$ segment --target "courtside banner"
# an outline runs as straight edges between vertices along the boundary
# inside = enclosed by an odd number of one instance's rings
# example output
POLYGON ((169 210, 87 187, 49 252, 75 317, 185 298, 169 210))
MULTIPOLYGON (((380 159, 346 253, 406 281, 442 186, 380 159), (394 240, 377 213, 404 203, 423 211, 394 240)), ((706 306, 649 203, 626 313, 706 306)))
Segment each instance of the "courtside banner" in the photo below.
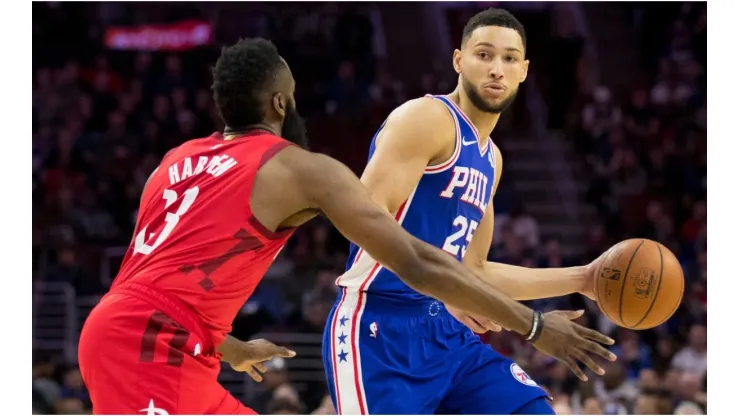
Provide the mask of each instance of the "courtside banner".
POLYGON ((212 40, 212 27, 210 23, 196 20, 189 20, 171 24, 155 25, 145 25, 130 27, 108 27, 105 36, 105 44, 109 49, 124 50, 169 51, 183 51, 207 44, 212 40))

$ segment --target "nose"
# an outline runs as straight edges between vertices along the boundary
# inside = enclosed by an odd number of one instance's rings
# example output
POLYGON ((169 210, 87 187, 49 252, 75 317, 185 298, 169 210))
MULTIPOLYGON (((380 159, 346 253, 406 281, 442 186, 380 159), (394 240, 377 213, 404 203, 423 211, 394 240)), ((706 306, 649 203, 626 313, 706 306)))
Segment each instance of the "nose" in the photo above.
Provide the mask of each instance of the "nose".
POLYGON ((496 80, 503 78, 504 75, 503 70, 503 63, 501 57, 497 57, 491 60, 491 65, 489 69, 489 76, 496 80))

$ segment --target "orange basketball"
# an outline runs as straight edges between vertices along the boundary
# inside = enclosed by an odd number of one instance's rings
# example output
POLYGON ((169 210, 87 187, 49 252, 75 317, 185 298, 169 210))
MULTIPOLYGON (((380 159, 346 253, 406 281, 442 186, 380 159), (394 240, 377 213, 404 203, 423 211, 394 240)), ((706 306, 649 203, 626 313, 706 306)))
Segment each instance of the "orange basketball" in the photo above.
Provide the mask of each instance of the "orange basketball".
POLYGON ((640 330, 656 327, 664 322, 674 314, 681 302, 684 291, 684 278, 682 269, 674 254, 660 243, 646 239, 628 239, 613 246, 598 266, 595 278, 597 302, 602 312, 615 324, 629 329, 640 330))

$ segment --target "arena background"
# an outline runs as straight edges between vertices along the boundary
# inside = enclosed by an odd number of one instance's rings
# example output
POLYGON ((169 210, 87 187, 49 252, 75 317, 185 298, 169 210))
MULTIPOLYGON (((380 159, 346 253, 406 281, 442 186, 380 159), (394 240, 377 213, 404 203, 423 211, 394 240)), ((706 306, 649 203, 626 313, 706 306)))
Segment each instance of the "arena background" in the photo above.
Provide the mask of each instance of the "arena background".
MULTIPOLYGON (((359 174, 363 169, 371 136, 394 106, 425 93, 449 93, 457 81, 450 62, 466 19, 487 6, 503 7, 513 12, 527 28, 530 72, 514 105, 505 113, 492 136, 506 158, 506 169, 495 201, 496 229, 490 260, 535 267, 581 264, 590 261, 616 241, 630 237, 650 237, 668 246, 681 260, 687 281, 685 299, 675 316, 657 329, 640 333, 615 329, 589 300, 574 296, 530 302, 540 308, 585 308, 588 312, 583 323, 615 336, 619 362, 609 366, 607 376, 579 383, 564 366, 534 351, 517 335, 505 333, 485 337, 492 346, 515 359, 533 378, 552 392, 559 414, 664 414, 706 412, 706 3, 434 3, 186 3, 33 3, 33 411, 40 414, 89 412, 90 404, 75 364, 79 328, 118 270, 122 254, 130 241, 142 185, 167 149, 222 128, 210 96, 210 69, 222 45, 250 35, 270 38, 290 64, 298 84, 298 110, 307 118, 312 148, 341 160, 359 174)), ((317 219, 297 232, 235 321, 233 334, 243 339, 262 337, 294 347, 299 357, 273 363, 264 383, 258 384, 225 366, 220 380, 237 397, 261 413, 331 413, 319 352, 324 319, 335 297, 334 279, 344 266, 348 243, 327 223, 317 219)))

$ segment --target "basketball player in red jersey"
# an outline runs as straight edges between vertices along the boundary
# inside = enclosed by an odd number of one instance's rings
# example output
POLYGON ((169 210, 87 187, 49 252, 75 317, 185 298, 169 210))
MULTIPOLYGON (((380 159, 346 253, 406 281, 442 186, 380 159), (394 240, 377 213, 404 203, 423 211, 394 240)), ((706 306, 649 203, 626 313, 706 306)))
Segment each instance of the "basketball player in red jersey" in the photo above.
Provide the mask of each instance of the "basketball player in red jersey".
POLYGON ((569 353, 583 358, 588 350, 608 358, 609 352, 595 342, 612 343, 606 336, 571 323, 569 313, 552 313, 544 318, 497 291, 447 254, 407 234, 389 214, 371 201, 367 191, 349 169, 331 158, 304 150, 307 138, 294 101, 295 82, 287 65, 269 41, 249 38, 224 49, 214 69, 214 100, 227 127, 225 133, 187 142, 167 153, 143 190, 134 236, 112 287, 86 320, 79 341, 79 363, 96 414, 254 414, 217 383, 221 360, 259 380, 263 362, 277 355, 290 358, 295 353, 262 340, 244 343, 229 336, 232 321, 296 227, 323 212, 343 234, 401 277, 411 287, 460 309, 486 317, 537 342, 536 348, 562 359, 569 353))

